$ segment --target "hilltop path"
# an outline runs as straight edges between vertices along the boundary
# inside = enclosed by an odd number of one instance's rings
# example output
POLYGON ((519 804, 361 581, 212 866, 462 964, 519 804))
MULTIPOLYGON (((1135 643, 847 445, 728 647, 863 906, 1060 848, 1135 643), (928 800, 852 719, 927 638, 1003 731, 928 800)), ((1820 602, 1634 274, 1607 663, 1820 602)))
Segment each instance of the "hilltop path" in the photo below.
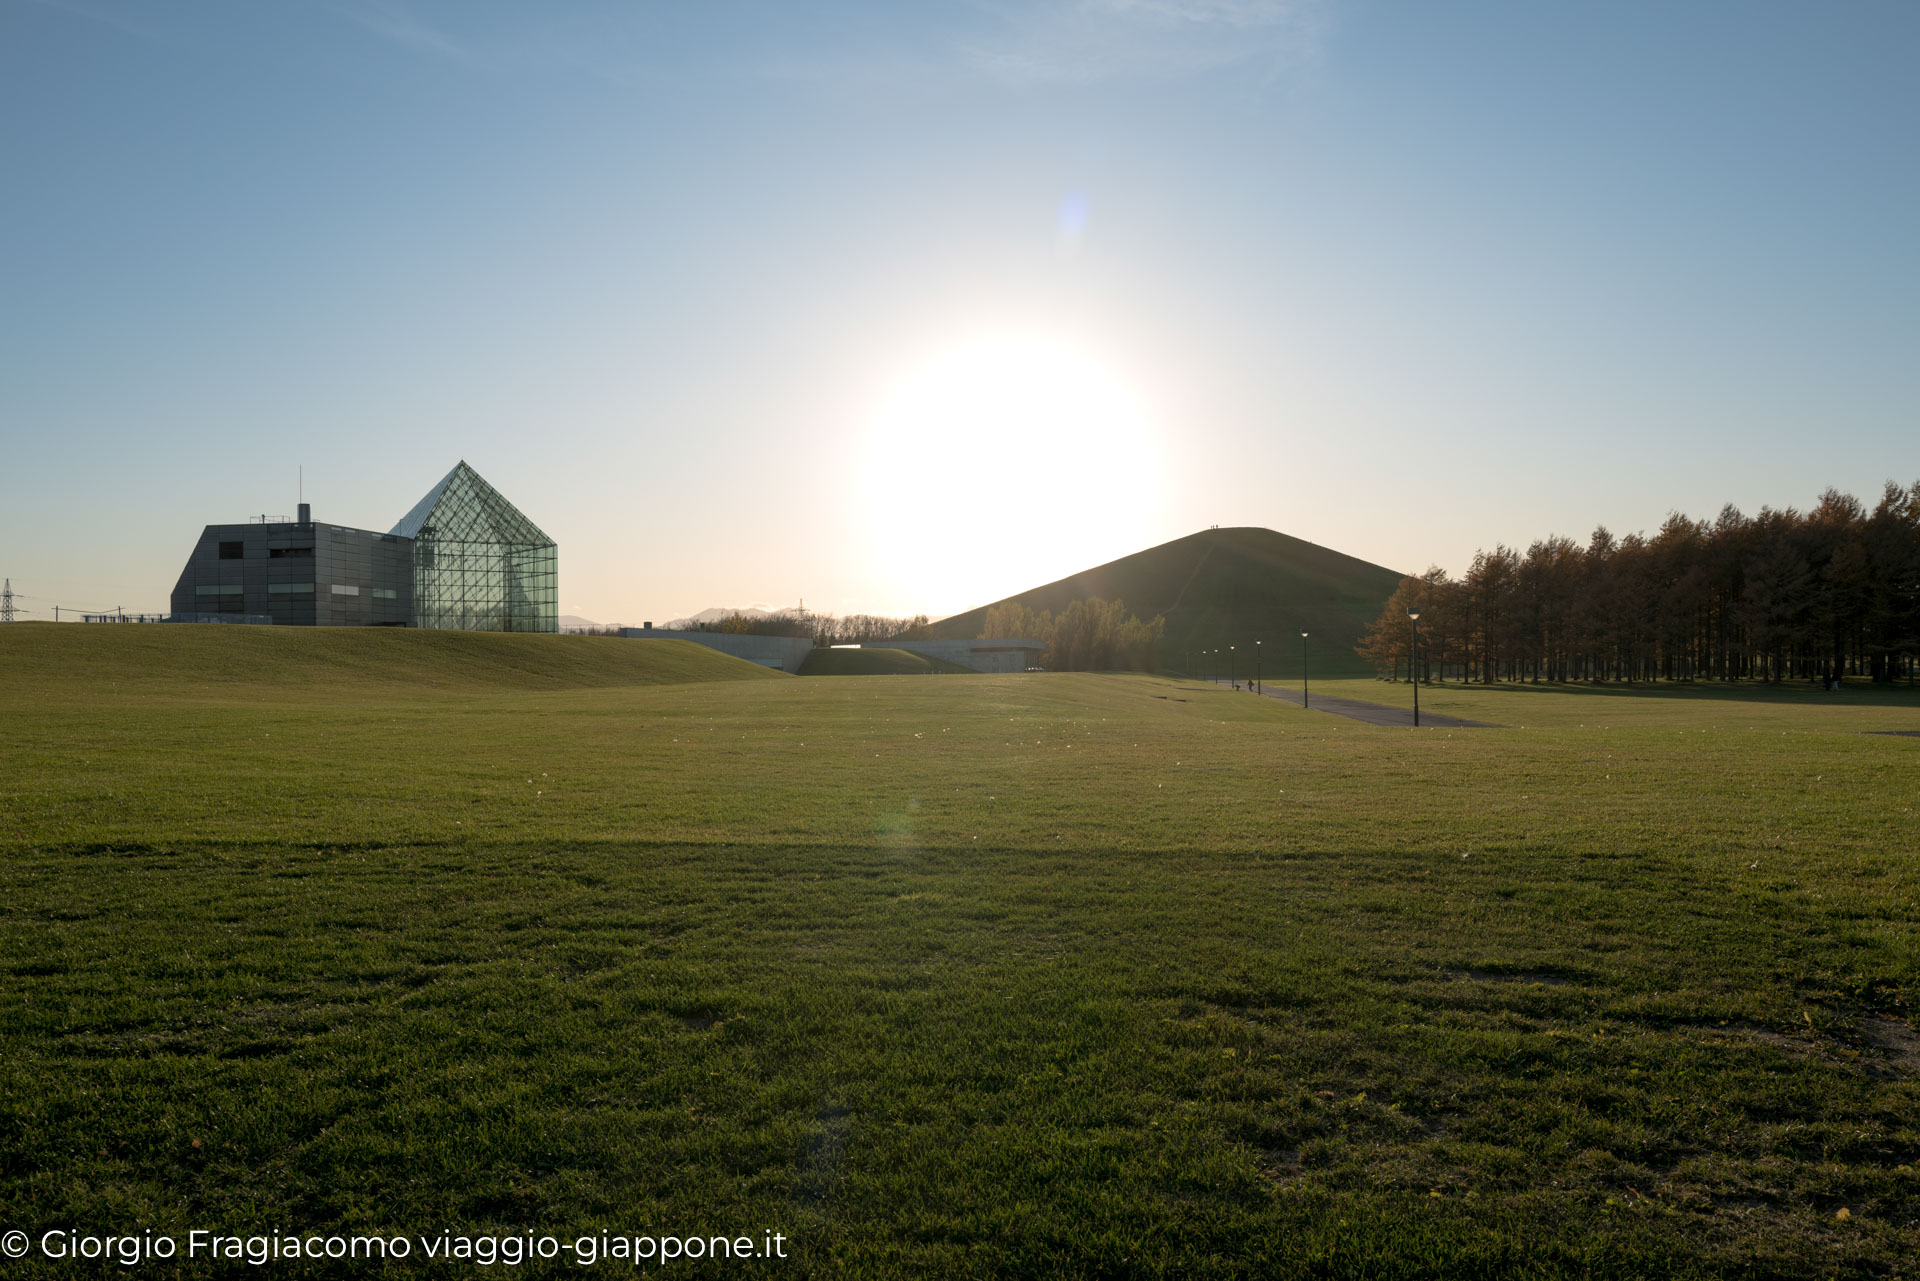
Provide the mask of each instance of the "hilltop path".
MULTIPOLYGON (((1414 721, 1411 710, 1354 699, 1314 694, 1309 709, 1324 711, 1373 725, 1411 727, 1414 721)), ((1421 728, 1503 728, 1498 725, 1424 711, 1421 716, 1421 728)), ((1302 705, 1302 696, 1297 689, 1275 687, 1262 690, 1263 696, 1302 705)), ((1217 678, 1209 683, 1222 686, 1229 684, 1223 679, 1217 678)))

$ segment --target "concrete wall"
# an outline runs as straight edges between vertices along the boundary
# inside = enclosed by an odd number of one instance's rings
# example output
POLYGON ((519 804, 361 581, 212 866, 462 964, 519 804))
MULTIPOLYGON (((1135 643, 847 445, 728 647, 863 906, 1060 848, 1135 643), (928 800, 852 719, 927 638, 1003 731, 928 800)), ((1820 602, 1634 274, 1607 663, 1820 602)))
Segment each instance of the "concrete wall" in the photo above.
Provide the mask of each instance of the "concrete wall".
POLYGON ((981 672, 994 673, 1022 672, 1036 663, 1045 646, 1038 641, 1018 638, 981 640, 891 641, 877 643, 872 647, 898 649, 949 662, 981 672))
POLYGON ((811 639, 694 631, 679 631, 649 628, 622 628, 622 637, 645 639, 669 639, 690 641, 745 660, 795 674, 814 646, 811 639))

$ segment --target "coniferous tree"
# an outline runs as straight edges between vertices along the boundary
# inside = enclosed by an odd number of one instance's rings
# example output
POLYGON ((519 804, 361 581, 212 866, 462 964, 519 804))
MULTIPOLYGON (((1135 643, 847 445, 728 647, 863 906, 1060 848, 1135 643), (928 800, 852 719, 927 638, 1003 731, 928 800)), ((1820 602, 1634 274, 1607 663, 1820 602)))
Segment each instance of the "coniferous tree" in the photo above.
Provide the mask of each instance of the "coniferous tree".
POLYGON ((1457 581, 1438 568, 1404 579, 1356 648, 1384 675, 1401 676, 1409 659, 1408 610, 1421 609, 1420 679, 1444 678, 1453 670, 1469 681, 1614 681, 1726 679, 1829 680, 1843 676, 1912 680, 1920 660, 1920 481, 1905 488, 1889 483, 1872 512, 1850 496, 1829 489, 1810 512, 1763 510, 1751 519, 1729 504, 1712 522, 1672 514, 1652 537, 1597 528, 1584 547, 1556 535, 1531 543, 1524 555, 1503 544, 1476 554, 1464 577, 1457 581))

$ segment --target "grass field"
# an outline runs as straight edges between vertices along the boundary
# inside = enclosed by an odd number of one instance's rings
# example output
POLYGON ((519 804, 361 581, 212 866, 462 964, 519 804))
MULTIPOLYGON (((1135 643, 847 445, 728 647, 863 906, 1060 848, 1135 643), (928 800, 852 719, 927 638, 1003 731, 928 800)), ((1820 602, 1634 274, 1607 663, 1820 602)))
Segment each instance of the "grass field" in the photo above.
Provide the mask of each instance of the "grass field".
MULTIPOLYGON (((1920 729, 1916 692, 1432 690, 1421 705, 1513 729, 1392 731, 1163 677, 1068 675, 790 679, 671 643, 227 628, 0 628, 8 707, 0 772, 0 1228, 502 1230, 786 1234, 791 1276, 1910 1276, 1920 1269, 1920 1054, 1911 1005, 1920 973, 1920 739, 1862 732, 1920 729)), ((1363 680, 1324 689, 1390 703, 1408 688, 1363 680)))

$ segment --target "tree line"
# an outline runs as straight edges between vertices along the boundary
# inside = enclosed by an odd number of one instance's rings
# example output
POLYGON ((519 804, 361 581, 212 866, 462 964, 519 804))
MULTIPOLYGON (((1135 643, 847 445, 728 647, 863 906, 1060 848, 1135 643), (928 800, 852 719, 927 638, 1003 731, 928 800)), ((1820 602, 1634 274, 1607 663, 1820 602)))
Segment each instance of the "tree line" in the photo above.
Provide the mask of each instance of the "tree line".
POLYGON ((1090 598, 1071 601, 1056 619, 1050 610, 1037 613, 1015 601, 989 607, 980 639, 1027 638, 1044 642, 1047 647, 1040 659, 1040 666, 1057 671, 1120 670, 1157 671, 1159 649, 1166 623, 1162 616, 1144 621, 1127 613, 1124 602, 1090 598))
POLYGON ((1810 511, 1763 509, 1750 518, 1729 504, 1712 522, 1673 514, 1654 535, 1613 536, 1603 525, 1583 546, 1558 535, 1533 543, 1524 554, 1503 544, 1477 554, 1460 580, 1437 567, 1405 579, 1356 647, 1384 675, 1410 674, 1411 611, 1418 611, 1418 678, 1473 681, 1836 680, 1846 675, 1912 682, 1920 655, 1920 481, 1906 488, 1889 483, 1874 509, 1830 488, 1810 511))
POLYGON ((815 648, 827 648, 835 645, 876 644, 899 638, 910 630, 927 625, 930 619, 924 614, 906 618, 858 614, 841 617, 807 611, 786 611, 762 616, 752 616, 736 613, 716 622, 700 625, 700 630, 728 633, 812 639, 815 648))

